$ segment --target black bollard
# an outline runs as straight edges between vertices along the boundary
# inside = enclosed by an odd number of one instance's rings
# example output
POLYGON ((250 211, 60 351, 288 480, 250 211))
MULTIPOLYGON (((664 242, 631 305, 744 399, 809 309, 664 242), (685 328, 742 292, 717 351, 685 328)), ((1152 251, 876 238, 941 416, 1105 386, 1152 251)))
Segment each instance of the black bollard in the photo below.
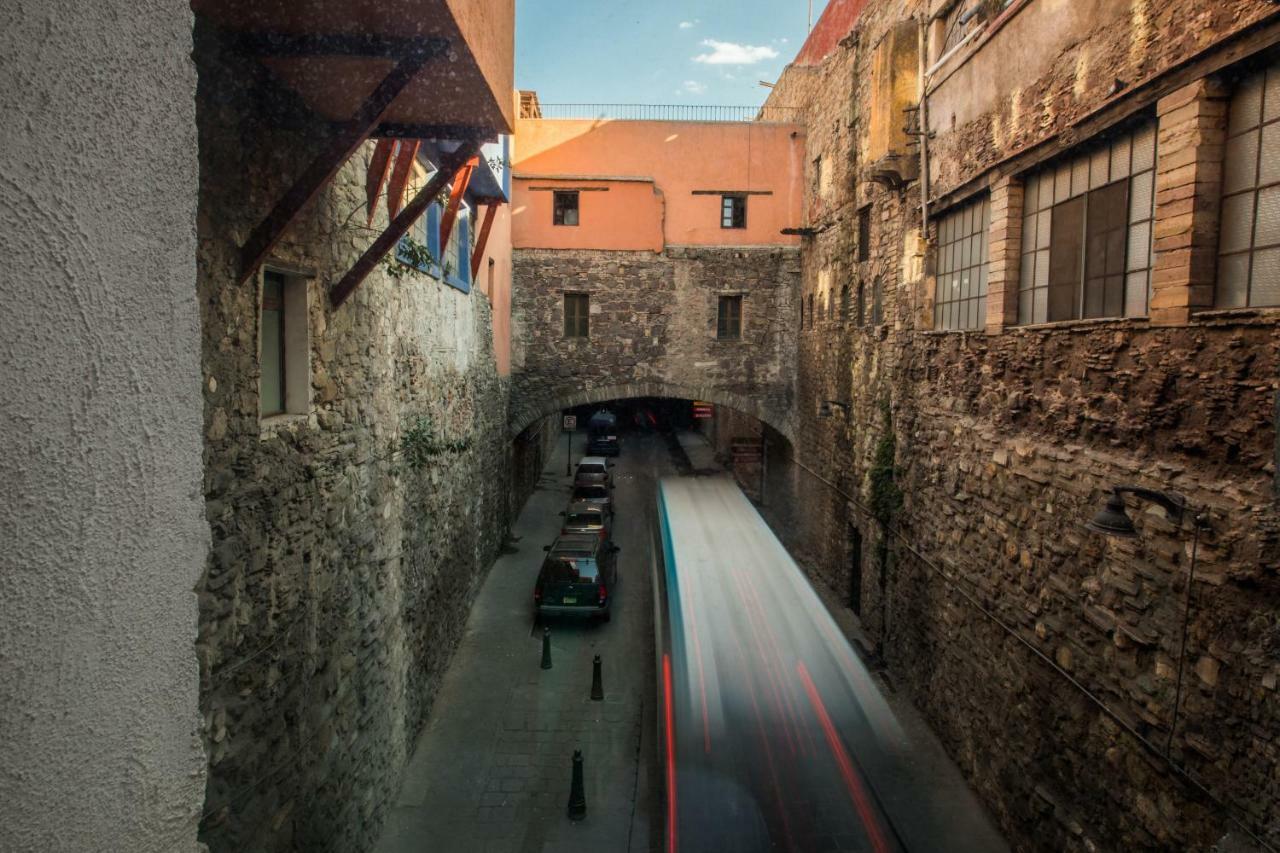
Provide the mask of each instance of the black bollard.
POLYGON ((586 803, 583 778, 583 756, 581 750, 575 750, 573 754, 572 777, 571 789, 567 809, 568 818, 575 821, 585 818, 586 813, 586 803))
POLYGON ((550 637, 550 629, 544 626, 543 636, 542 651, 541 668, 545 670, 552 668, 550 637))
POLYGON ((604 697, 602 685, 602 678, 601 657, 595 654, 593 662, 593 671, 592 684, 590 698, 594 701, 602 701, 604 697))

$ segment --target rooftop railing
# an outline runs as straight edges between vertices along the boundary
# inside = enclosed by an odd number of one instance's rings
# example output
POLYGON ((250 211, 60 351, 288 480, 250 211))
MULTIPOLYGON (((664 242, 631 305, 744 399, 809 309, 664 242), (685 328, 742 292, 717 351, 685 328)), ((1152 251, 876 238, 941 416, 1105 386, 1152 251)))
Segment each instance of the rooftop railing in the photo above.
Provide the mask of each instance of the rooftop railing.
POLYGON ((669 104, 597 104, 575 103, 543 103, 531 105, 522 104, 521 118, 561 119, 681 121, 734 122, 792 122, 802 119, 800 108, 776 106, 699 105, 669 104))

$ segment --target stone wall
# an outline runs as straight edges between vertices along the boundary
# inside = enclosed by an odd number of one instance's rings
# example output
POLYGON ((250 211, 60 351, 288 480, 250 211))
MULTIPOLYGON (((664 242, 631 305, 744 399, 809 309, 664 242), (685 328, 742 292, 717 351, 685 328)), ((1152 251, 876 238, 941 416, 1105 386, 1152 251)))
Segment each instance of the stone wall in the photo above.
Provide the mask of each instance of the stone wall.
MULTIPOLYGON (((198 642, 210 774, 201 836, 213 851, 356 851, 370 849, 466 620, 470 604, 502 542, 514 510, 505 385, 495 371, 489 302, 479 289, 466 295, 422 274, 396 278, 377 268, 342 308, 332 309, 326 293, 374 237, 364 226, 363 188, 371 144, 363 146, 290 227, 268 264, 305 281, 309 403, 302 414, 259 418, 258 289, 255 281, 237 285, 238 246, 310 159, 318 133, 304 112, 219 46, 212 34, 198 29, 200 190, 198 295, 202 306, 205 419, 205 498, 214 551, 201 585, 198 642)), ((372 227, 385 228, 384 208, 372 227)))
MULTIPOLYGON (((849 167, 825 198, 813 180, 806 209, 819 233, 805 242, 802 290, 806 305, 798 352, 795 443, 771 451, 764 512, 815 578, 844 595, 851 592, 854 530, 861 538, 861 621, 895 682, 915 698, 1017 848, 1032 850, 1208 850, 1240 820, 1257 831, 1280 834, 1276 697, 1280 668, 1280 524, 1275 493, 1277 377, 1280 372, 1280 317, 1274 309, 1204 312, 1175 323, 1158 318, 1077 322, 1030 328, 996 325, 994 333, 930 331, 931 257, 921 236, 918 182, 899 192, 866 181, 860 156, 869 101, 866 65, 879 42, 916 4, 870 2, 850 37, 820 67, 787 69, 769 102, 807 108, 809 155, 849 167), (1206 513, 1181 654, 1192 531, 1133 501, 1138 539, 1105 539, 1082 529, 1112 487, 1122 482, 1177 491, 1206 513), (883 323, 838 310, 841 287, 880 278, 883 323), (877 518, 876 462, 892 439, 894 485, 903 495, 886 528, 877 518), (860 252, 857 210, 870 211, 870 243, 860 252), (1180 663, 1184 664, 1176 728, 1170 739, 1180 663)), ((1214 4, 1187 1, 1159 7, 1137 1, 1104 22, 1084 16, 1079 29, 1052 31, 1064 54, 1034 58, 1045 74, 995 98, 996 108, 952 125, 950 107, 935 112, 935 193, 981 184, 1025 148, 1087 141, 1075 129, 1108 99, 1100 82, 1121 76, 1154 115, 1163 68, 1205 59, 1198 51, 1258 32, 1266 3, 1214 4)), ((1016 77, 1018 64, 996 50, 983 58, 1016 77)), ((1017 15, 1065 9, 1069 4, 1031 4, 1017 15)), ((1182 153, 1166 147, 1162 175, 1182 153)))
POLYGON ((195 654, 196 600, 192 590, 209 555, 200 489, 199 319, 194 290, 196 236, 195 73, 190 60, 191 14, 185 3, 118 0, 92 4, 53 0, 37 4, 5 4, 0 37, 0 251, 5 259, 0 279, 7 306, 0 318, 0 424, 6 443, 0 459, 0 667, 0 849, 14 853, 57 850, 194 851, 204 783, 195 654))
POLYGON ((516 250, 514 254, 512 428, 518 430, 538 416, 572 406, 616 398, 655 396, 701 399, 728 405, 789 431, 799 255, 794 249, 668 247, 663 253, 586 250, 516 250), (590 294, 590 338, 580 339, 564 337, 564 293, 590 294), (740 340, 717 340, 718 296, 742 295, 742 334, 740 340))

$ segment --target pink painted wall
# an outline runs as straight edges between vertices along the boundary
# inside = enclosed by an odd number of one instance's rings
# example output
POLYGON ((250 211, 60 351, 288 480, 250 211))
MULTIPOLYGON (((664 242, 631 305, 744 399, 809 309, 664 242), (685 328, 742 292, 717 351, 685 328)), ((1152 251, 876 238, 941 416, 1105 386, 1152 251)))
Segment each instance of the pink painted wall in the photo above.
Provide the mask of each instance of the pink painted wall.
MULTIPOLYGON (((511 346, 512 218, 510 205, 504 204, 496 208, 494 222, 485 247, 485 251, 472 283, 473 289, 478 289, 489 298, 491 305, 492 328, 496 366, 499 376, 510 376, 511 360, 511 346)), ((481 207, 473 226, 477 234, 486 213, 481 207)))
POLYGON ((798 245, 799 237, 781 235, 781 228, 801 226, 804 135, 800 125, 753 122, 690 122, 519 119, 512 208, 512 236, 514 248, 583 248, 660 251, 664 245, 798 245), (746 229, 720 228, 720 195, 693 195, 696 190, 770 193, 748 196, 746 229), (577 227, 552 225, 552 189, 580 189, 580 223, 577 227))

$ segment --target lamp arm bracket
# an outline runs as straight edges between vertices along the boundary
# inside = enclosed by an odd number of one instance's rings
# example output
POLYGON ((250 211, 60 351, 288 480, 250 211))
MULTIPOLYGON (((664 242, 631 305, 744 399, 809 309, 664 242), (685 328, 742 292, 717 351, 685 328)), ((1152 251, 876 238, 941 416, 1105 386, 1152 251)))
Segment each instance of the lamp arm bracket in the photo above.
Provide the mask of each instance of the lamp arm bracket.
POLYGON ((1170 492, 1163 492, 1136 486, 1125 485, 1116 487, 1114 491, 1118 494, 1129 494, 1135 497, 1149 501, 1162 507, 1172 521, 1178 523, 1182 521, 1188 505, 1185 498, 1181 494, 1170 492))

